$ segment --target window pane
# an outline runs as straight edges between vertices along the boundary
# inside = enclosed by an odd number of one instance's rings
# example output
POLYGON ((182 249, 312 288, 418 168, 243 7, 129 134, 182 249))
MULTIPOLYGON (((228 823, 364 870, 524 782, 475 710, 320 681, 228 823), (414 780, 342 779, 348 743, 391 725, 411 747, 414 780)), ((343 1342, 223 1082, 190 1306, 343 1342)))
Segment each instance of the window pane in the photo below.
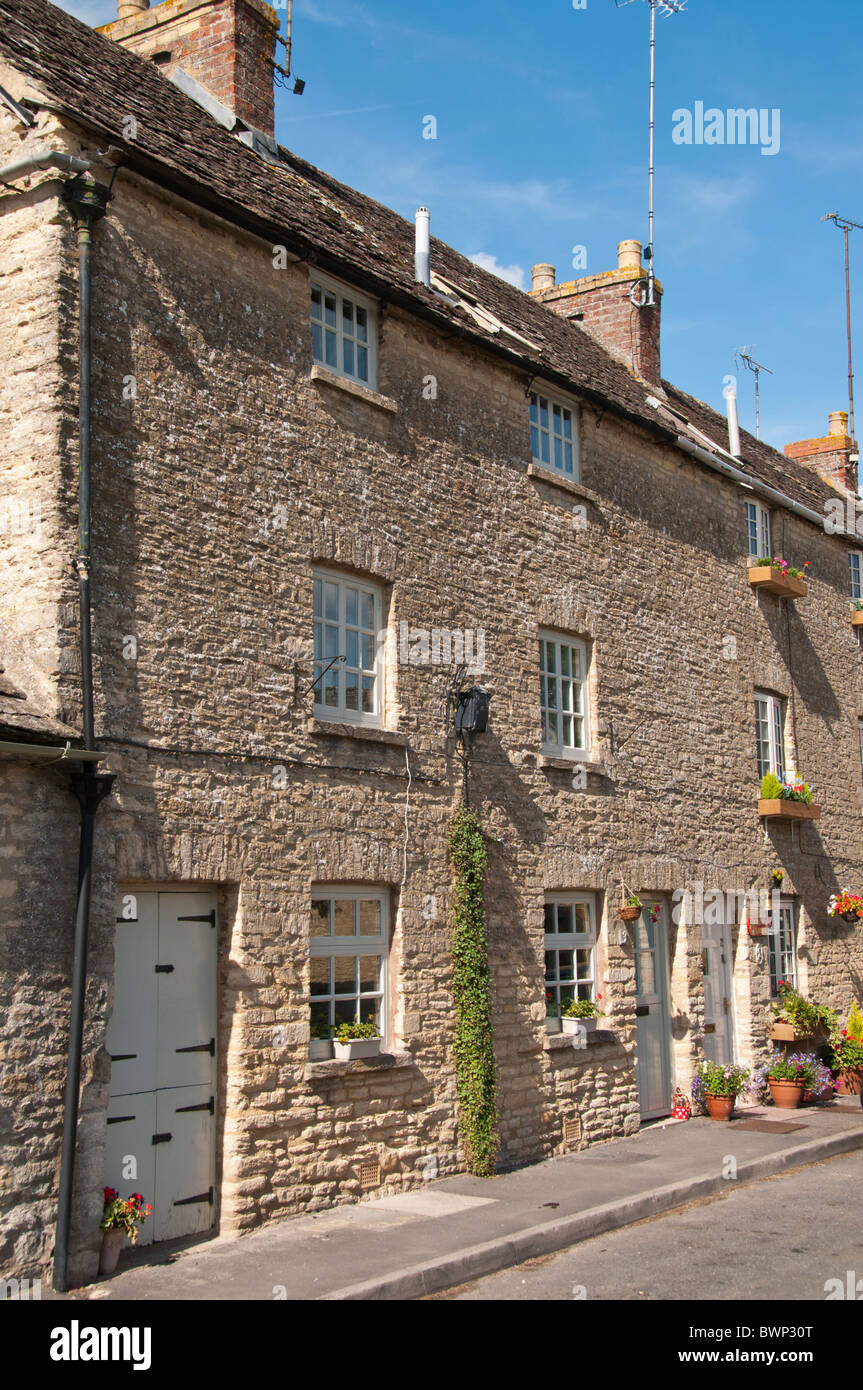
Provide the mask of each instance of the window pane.
POLYGON ((378 1021, 379 1013, 379 1000, 364 999, 360 1001, 360 1018, 362 1022, 378 1021))
POLYGON ((329 970, 330 962, 328 957, 312 957, 310 964, 310 995, 315 996, 330 995, 330 975, 329 970))
POLYGON ((382 929, 382 921, 381 904, 379 900, 359 900, 359 928, 361 937, 380 936, 382 929))
POLYGON ((591 927, 589 907, 587 903, 580 902, 575 905, 575 929, 579 934, 591 935, 591 927))
POLYGON ((324 321, 328 327, 335 327, 336 323, 336 298, 332 293, 326 292, 324 296, 324 321))
POLYGON ((365 676, 362 679, 362 712, 371 714, 375 712, 374 699, 374 678, 365 676))
POLYGON ((558 974, 561 981, 574 980, 574 953, 571 951, 560 951, 557 953, 558 959, 558 974))
POLYGON ((358 625, 359 617, 359 591, 355 588, 350 586, 346 586, 345 591, 345 618, 347 623, 351 625, 358 625))
POLYGON ((320 1030, 329 1029, 330 1023, 330 1007, 329 1003, 310 1003, 310 1025, 313 1038, 315 1035, 315 1031, 320 1030))
POLYGON ((345 373, 352 376, 355 375, 354 368, 354 345, 350 340, 345 339, 343 345, 343 368, 345 373))
POLYGON ((356 312, 356 338, 362 342, 368 342, 368 320, 367 311, 363 308, 357 305, 356 312))
POLYGON ((317 900, 312 903, 312 908, 310 932, 312 936, 328 936, 330 932, 330 903, 326 900, 317 900))
POLYGON ((323 336, 321 327, 314 323, 312 326, 313 350, 313 356, 316 361, 323 361, 323 336))
POLYGON ((354 901, 350 899, 335 899, 333 905, 333 912, 334 936, 353 936, 355 924, 355 908, 354 901))
POLYGON ((370 634, 363 636, 362 649, 363 656, 362 660, 363 668, 367 671, 373 671, 375 666, 375 638, 370 634))
POLYGON ((335 1001, 333 1010, 334 1016, 334 1020, 336 1027, 342 1023, 350 1023, 355 1021, 357 1016, 357 1001, 355 996, 350 998, 340 998, 335 1001))
POLYGON ((343 331, 353 337, 353 306, 350 300, 345 299, 343 302, 343 331))
POLYGON ((346 671, 344 677, 344 697, 346 709, 350 711, 357 711, 359 708, 359 676, 357 672, 346 671))
POLYGON ((311 289, 311 293, 312 313, 313 317, 320 318, 321 314, 322 296, 320 286, 312 284, 311 289))
POLYGON ((375 626, 374 615, 374 596, 368 592, 362 594, 362 601, 363 627, 369 631, 373 631, 375 626))
POLYGON ((356 976, 357 956, 334 956, 333 961, 333 992, 337 995, 341 994, 356 993, 356 976))
POLYGON ((368 382, 369 378, 368 350, 365 346, 357 346, 357 370, 356 374, 359 379, 364 382, 368 382))
POLYGON ((345 637, 345 653, 347 665, 356 668, 359 664, 359 634, 355 631, 347 630, 345 637))
POLYGON ((382 957, 378 956, 360 956, 359 961, 359 967, 360 989, 362 993, 377 992, 380 988, 382 957))
MULTIPOLYGON (((328 661, 341 654, 339 650, 340 645, 339 638, 339 628, 327 625, 324 630, 325 634, 324 649, 324 658, 328 661)), ((337 675, 334 671, 332 674, 337 675)))
POLYGON ((337 368, 338 363, 337 346, 337 340, 336 336, 333 332, 327 331, 325 335, 325 364, 333 368, 337 368))
POLYGON ((339 585, 330 581, 325 584, 325 617, 330 620, 338 621, 339 617, 339 585))
POLYGON ((557 904, 558 931, 562 933, 571 933, 574 928, 574 924, 573 909, 571 904, 557 904))
POLYGON ((551 934, 556 932, 556 909, 554 904, 546 903, 544 906, 544 929, 546 934, 551 934))

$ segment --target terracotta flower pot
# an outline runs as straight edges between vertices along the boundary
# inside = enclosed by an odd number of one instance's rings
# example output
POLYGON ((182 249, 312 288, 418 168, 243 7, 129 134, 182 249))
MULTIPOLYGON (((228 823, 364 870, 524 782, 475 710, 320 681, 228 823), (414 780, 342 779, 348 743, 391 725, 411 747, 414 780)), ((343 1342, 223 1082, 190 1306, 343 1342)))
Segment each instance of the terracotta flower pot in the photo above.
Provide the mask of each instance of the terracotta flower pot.
POLYGON ((801 1105, 804 1091, 803 1083, 780 1080, 768 1079, 770 1088, 774 1103, 777 1108, 797 1108, 801 1105))
POLYGON ((126 1233, 121 1229, 103 1231, 100 1255, 99 1272, 108 1275, 113 1274, 116 1269, 120 1253, 126 1238, 126 1233))
POLYGON ((705 1098, 708 1113, 711 1119, 721 1121, 729 1121, 734 1111, 736 1101, 736 1097, 719 1097, 708 1095, 705 1098))
POLYGON ((861 1081, 863 1081, 863 1069, 858 1068, 839 1071, 838 1078, 837 1095, 859 1095, 861 1091, 861 1081))

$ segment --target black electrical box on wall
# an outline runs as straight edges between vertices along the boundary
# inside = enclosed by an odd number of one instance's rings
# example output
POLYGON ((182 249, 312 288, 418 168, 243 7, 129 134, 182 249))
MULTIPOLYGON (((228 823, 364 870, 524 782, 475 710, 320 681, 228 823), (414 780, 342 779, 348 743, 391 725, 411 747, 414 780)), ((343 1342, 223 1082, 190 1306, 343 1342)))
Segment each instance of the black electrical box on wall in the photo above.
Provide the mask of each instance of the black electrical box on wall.
POLYGON ((472 742, 473 735, 487 731, 490 695, 484 687, 475 686, 460 692, 455 712, 455 725, 456 735, 468 743, 472 742))

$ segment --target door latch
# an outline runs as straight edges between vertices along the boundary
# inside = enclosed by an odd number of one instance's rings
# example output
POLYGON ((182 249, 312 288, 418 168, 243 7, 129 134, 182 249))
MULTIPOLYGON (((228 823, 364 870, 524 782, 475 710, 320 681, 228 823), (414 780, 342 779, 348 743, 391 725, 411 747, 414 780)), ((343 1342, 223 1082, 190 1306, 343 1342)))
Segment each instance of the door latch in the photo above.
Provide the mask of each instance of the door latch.
POLYGON ((155 967, 155 973, 172 973, 175 968, 173 964, 157 964, 155 967))

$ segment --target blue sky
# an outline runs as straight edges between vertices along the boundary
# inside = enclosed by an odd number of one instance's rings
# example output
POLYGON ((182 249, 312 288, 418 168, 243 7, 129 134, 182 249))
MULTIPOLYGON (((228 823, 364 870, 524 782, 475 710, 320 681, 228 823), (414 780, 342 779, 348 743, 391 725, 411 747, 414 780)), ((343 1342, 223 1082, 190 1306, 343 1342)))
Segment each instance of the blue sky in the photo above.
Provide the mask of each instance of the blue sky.
MULTIPOLYGON (((649 6, 642 0, 618 8, 609 0, 543 0, 532 6, 510 0, 441 0, 421 7, 388 0, 294 0, 294 70, 307 81, 303 96, 277 92, 276 133, 283 145, 410 218, 419 202, 431 208, 433 234, 529 286, 531 264, 551 261, 561 280, 613 268, 619 239, 647 240, 647 81, 649 6), (573 246, 587 247, 587 271, 572 269, 573 246), (437 139, 423 139, 423 120, 436 117, 437 139)), ((662 372, 680 386, 722 410, 722 377, 734 369, 734 350, 747 343, 775 375, 762 377, 761 435, 774 445, 826 433, 828 411, 848 408, 842 235, 820 215, 833 210, 863 223, 863 33, 860 0, 721 0, 688 0, 686 13, 657 20, 656 271, 663 285, 662 372), (780 112, 779 151, 765 156, 759 144, 677 144, 672 140, 673 112, 696 107, 741 108, 780 112)), ((853 323, 858 360, 858 423, 863 420, 863 231, 852 234, 853 323)), ((63 6, 91 24, 107 22, 117 13, 111 0, 71 0, 63 6)), ((741 424, 754 430, 754 378, 738 372, 741 424)))

